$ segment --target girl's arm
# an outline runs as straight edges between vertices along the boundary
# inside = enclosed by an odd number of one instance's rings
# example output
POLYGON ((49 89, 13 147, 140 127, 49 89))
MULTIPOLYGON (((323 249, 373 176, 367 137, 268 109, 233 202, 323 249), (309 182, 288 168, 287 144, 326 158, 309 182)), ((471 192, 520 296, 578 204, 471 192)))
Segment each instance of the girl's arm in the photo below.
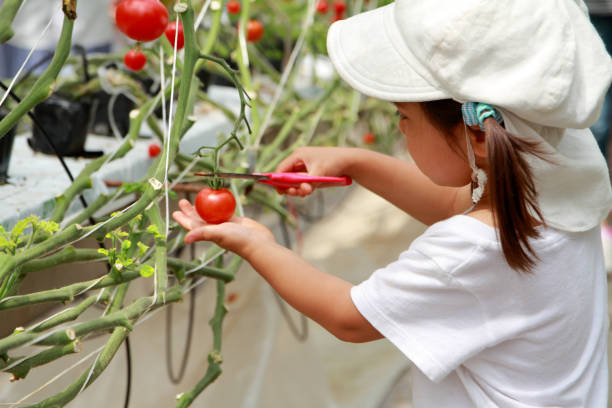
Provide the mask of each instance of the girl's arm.
POLYGON ((350 295, 352 284, 334 276, 320 271, 292 251, 277 244, 271 232, 262 225, 248 218, 234 217, 228 222, 217 225, 207 224, 202 221, 191 204, 186 200, 182 200, 178 203, 181 210, 173 213, 173 218, 189 231, 185 239, 186 244, 201 240, 214 242, 218 245, 241 256, 266 280, 281 297, 296 309, 318 323, 341 340, 351 342, 365 342, 382 338, 381 334, 361 315, 352 302, 350 295))
POLYGON ((245 258, 252 266, 273 288, 283 299, 293 307, 319 324, 339 339, 348 342, 365 342, 379 339, 383 336, 364 318, 356 308, 350 296, 350 291, 353 285, 348 282, 319 270, 292 251, 275 243, 260 246, 246 254, 245 258))
MULTIPOLYGON (((323 147, 305 147, 296 150, 278 166, 277 171, 305 171, 312 175, 325 176, 339 176, 343 175, 352 177, 356 182, 385 199, 423 223, 429 225, 463 212, 468 209, 471 203, 469 186, 459 187, 446 187, 435 184, 419 170, 417 166, 409 162, 369 150, 357 148, 323 147)), ((307 195, 313 191, 313 187, 304 183, 299 189, 289 189, 287 193, 297 195, 307 195)))

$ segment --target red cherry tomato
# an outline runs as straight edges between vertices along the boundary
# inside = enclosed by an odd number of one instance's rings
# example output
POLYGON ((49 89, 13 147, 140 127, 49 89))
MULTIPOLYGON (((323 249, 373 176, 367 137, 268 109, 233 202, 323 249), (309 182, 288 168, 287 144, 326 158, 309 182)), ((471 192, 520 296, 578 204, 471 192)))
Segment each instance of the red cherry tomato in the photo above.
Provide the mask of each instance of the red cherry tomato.
POLYGON ((234 213, 236 206, 236 202, 234 197, 230 191, 224 188, 217 190, 210 188, 203 188, 197 195, 195 199, 195 206, 196 210, 202 219, 208 223, 213 224, 219 224, 228 221, 234 213))
MULTIPOLYGON (((176 29, 177 25, 175 21, 169 23, 165 30, 164 34, 172 46, 174 47, 174 42, 176 35, 176 29)), ((184 47, 184 37, 183 24, 179 20, 178 26, 177 49, 179 50, 184 47)))
POLYGON ((158 38, 163 34, 168 22, 168 13, 164 5, 157 0, 122 0, 116 9, 115 15, 115 19, 117 26, 125 35, 134 40, 143 42, 152 41, 158 38))
POLYGON ((264 26, 260 21, 256 20, 249 20, 247 24, 246 31, 246 38, 248 42, 255 42, 259 41, 262 37, 264 33, 264 26))
POLYGON ((373 144, 376 140, 376 136, 371 132, 366 132, 363 137, 363 142, 368 145, 369 145, 373 144))
POLYGON ((142 69, 146 63, 147 59, 144 53, 140 49, 136 48, 137 49, 132 49, 126 52, 124 56, 124 63, 128 69, 134 71, 138 71, 142 69))
POLYGON ((321 14, 323 14, 327 13, 329 6, 328 2, 325 0, 319 0, 317 3, 316 7, 316 11, 321 14))
POLYGON ((337 15, 342 15, 346 9, 346 4, 344 1, 340 0, 336 0, 333 4, 334 9, 337 15))
POLYGON ((230 0, 227 4, 226 6, 227 10, 230 14, 235 14, 239 13, 241 9, 241 5, 240 1, 234 0, 230 0))
POLYGON ((149 157, 153 158, 157 156, 161 153, 161 148, 158 144, 154 143, 153 143, 149 145, 148 149, 149 157))
POLYGON ((343 17, 342 13, 335 13, 334 16, 331 21, 332 23, 343 19, 343 17))

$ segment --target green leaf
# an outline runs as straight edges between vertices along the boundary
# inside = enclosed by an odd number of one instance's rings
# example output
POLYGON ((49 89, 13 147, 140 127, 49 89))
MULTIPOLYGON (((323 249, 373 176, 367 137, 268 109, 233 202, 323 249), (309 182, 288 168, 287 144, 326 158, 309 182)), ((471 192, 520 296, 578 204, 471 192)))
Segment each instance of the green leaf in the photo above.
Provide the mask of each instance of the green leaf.
POLYGON ((59 224, 55 222, 49 221, 42 221, 41 220, 40 225, 44 231, 50 234, 52 234, 55 232, 59 231, 59 224))
POLYGON ((4 237, 5 236, 0 235, 0 247, 10 247, 12 243, 12 241, 10 241, 4 237))
POLYGON ((97 251, 98 253, 103 254, 107 256, 109 255, 109 251, 103 248, 99 248, 97 251))
POLYGON ((177 195, 175 191, 171 190, 169 190, 168 193, 169 197, 174 200, 178 199, 177 198, 177 195))
POLYGON ((145 277, 146 278, 150 277, 154 274, 155 270, 152 266, 148 265, 143 265, 140 271, 141 276, 145 277))
POLYGON ((123 251, 127 251, 131 246, 131 241, 129 240, 124 240, 121 245, 122 252, 123 251))
POLYGON ((147 232, 154 235, 154 236, 158 236, 159 234, 159 230, 157 226, 158 225, 152 224, 148 226, 146 232, 147 232))
POLYGON ((146 245, 141 242, 138 242, 137 244, 139 251, 139 256, 142 257, 146 252, 149 248, 150 247, 146 245))
POLYGON ((15 240, 22 235, 25 229, 30 223, 33 225, 37 223, 38 219, 38 217, 34 216, 29 216, 17 222, 15 226, 13 228, 11 232, 12 239, 15 240))
POLYGON ((178 282, 182 282, 185 277, 185 270, 182 266, 175 271, 176 278, 180 281, 178 282))
POLYGON ((137 182, 133 182, 135 183, 123 183, 122 187, 125 192, 128 193, 139 191, 138 192, 144 192, 143 183, 137 182))

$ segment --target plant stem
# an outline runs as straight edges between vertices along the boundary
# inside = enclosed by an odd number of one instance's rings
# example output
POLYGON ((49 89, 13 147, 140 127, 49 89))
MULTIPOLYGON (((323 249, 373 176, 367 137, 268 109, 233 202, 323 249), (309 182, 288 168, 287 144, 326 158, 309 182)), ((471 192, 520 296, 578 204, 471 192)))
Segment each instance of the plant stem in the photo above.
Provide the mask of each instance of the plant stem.
POLYGON ((86 387, 95 381, 96 378, 104 371, 127 336, 128 332, 125 328, 119 327, 114 329, 109 339, 104 348, 100 353, 93 366, 93 370, 89 368, 74 382, 63 391, 38 403, 31 405, 25 408, 57 408, 62 407, 75 398, 85 386, 86 387))
MULTIPOLYGON (((208 386, 217 379, 222 372, 221 366, 223 359, 221 354, 222 338, 222 326, 223 320, 227 312, 227 310, 224 304, 225 298, 225 283, 217 280, 217 295, 214 315, 209 322, 213 332, 213 348, 208 357, 208 367, 204 376, 196 385, 193 389, 177 396, 177 408, 184 408, 190 406, 200 393, 208 386)), ((222 264, 217 265, 222 266, 222 264)))
POLYGON ((24 358, 22 357, 11 358, 6 362, 0 360, 0 370, 14 374, 14 379, 21 379, 25 378, 31 369, 51 362, 66 355, 76 353, 80 351, 80 343, 76 340, 68 344, 56 346, 52 347, 26 359, 10 368, 6 369, 3 367, 7 367, 24 358))
POLYGON ((10 39, 15 34, 11 26, 16 15, 20 7, 24 0, 5 0, 0 9, 0 44, 4 43, 10 39))
MULTIPOLYGON (((155 260, 155 290, 158 297, 162 297, 154 300, 164 302, 164 298, 168 283, 167 270, 167 249, 166 242, 167 236, 155 238, 156 245, 154 258, 155 260)), ((147 210, 146 213, 152 224, 157 226, 158 231, 165 231, 165 224, 161 218, 159 206, 156 204, 147 210)))
POLYGON ((67 225, 79 224, 83 222, 88 220, 96 212, 109 202, 114 195, 101 194, 86 208, 82 211, 78 215, 71 219, 67 225))
POLYGON ((88 297, 78 305, 70 308, 34 326, 26 332, 34 332, 39 333, 67 322, 72 321, 79 317, 82 313, 95 303, 99 302, 103 303, 109 300, 109 293, 107 289, 105 289, 101 296, 95 295, 88 297))
MULTIPOLYGON (((48 67, 34 84, 30 92, 17 106, 13 108, 5 118, 0 121, 0 140, 17 122, 22 117, 35 106, 47 98, 53 90, 53 84, 70 53, 72 33, 74 22, 65 15, 61 34, 55 52, 54 56, 48 67)), ((77 0, 73 0, 75 7, 77 0)))
POLYGON ((191 273, 195 274, 205 276, 226 282, 230 282, 234 279, 234 275, 230 268, 218 268, 207 266, 201 266, 196 262, 186 262, 176 258, 168 257, 168 266, 173 269, 180 269, 191 270, 197 268, 199 268, 191 273))
POLYGON ((68 302, 73 301, 75 296, 93 290, 105 287, 117 285, 141 277, 140 273, 136 266, 130 266, 122 271, 118 280, 108 275, 101 278, 91 280, 77 283, 60 288, 37 292, 24 295, 8 297, 0 300, 0 311, 30 305, 55 301, 68 302))

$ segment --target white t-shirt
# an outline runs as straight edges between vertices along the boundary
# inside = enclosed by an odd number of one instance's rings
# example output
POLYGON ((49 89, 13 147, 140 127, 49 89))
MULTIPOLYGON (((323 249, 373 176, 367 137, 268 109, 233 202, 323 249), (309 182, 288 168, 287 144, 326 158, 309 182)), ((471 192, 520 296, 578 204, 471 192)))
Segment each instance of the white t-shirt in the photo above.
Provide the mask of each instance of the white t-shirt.
POLYGON ((353 302, 366 319, 414 363, 413 390, 415 408, 508 407, 606 407, 608 383, 607 364, 607 336, 608 332, 607 289, 599 227, 585 232, 567 232, 540 227, 541 237, 531 243, 540 260, 532 274, 518 273, 506 264, 493 228, 469 216, 459 215, 433 225, 390 265, 375 272, 369 279, 354 287, 351 292, 353 302))

